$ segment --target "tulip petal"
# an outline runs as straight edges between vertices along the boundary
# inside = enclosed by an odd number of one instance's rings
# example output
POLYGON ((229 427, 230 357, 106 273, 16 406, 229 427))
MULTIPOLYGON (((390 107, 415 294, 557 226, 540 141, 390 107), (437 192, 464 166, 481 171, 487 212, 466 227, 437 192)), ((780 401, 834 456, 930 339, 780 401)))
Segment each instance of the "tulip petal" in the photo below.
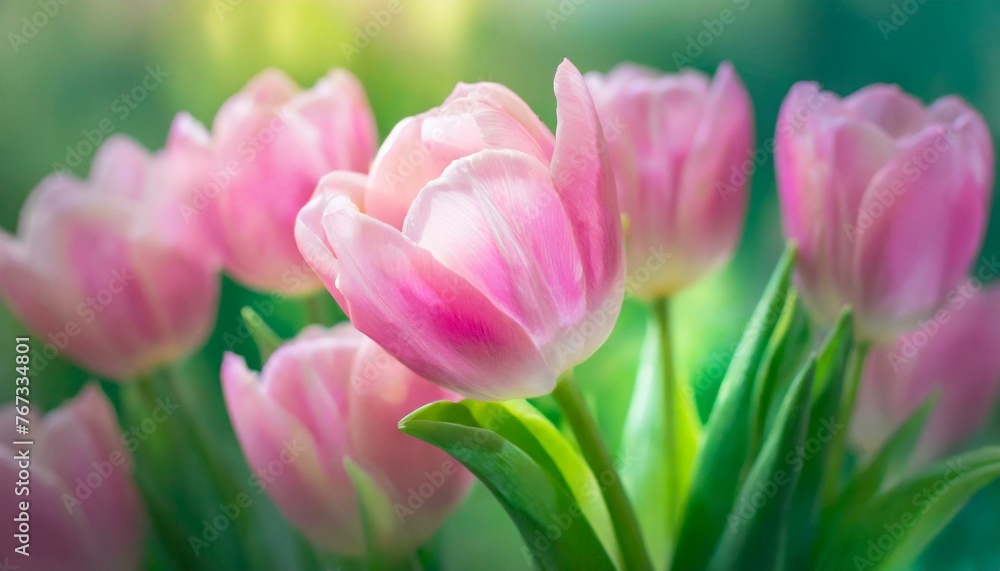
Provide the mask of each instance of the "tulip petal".
POLYGON ((900 138, 916 133, 929 124, 929 117, 920 101, 903 91, 897 85, 874 84, 861 89, 843 100, 843 105, 859 114, 861 119, 879 126, 892 138, 900 138))
POLYGON ((871 181, 862 204, 861 212, 882 213, 860 237, 854 262, 858 282, 866 285, 858 298, 859 317, 866 318, 861 328, 875 335, 888 334, 898 327, 908 328, 914 316, 929 315, 942 302, 949 289, 962 278, 982 244, 985 222, 978 213, 982 211, 982 196, 976 188, 981 183, 969 169, 965 148, 939 124, 908 140, 899 154, 871 181))
POLYGON ((538 157, 546 163, 550 162, 554 148, 554 136, 548 128, 519 96, 505 86, 490 82, 480 82, 475 84, 459 83, 446 100, 446 104, 461 100, 468 103, 482 132, 482 136, 487 146, 493 148, 519 150, 538 157))
POLYGON ((423 544, 465 496, 472 479, 471 474, 446 453, 430 445, 412 438, 399 430, 398 423, 408 414, 424 405, 441 400, 458 400, 459 396, 419 377, 369 339, 359 348, 351 378, 364 379, 363 383, 353 382, 350 394, 351 415, 348 430, 351 437, 351 456, 387 494, 390 500, 401 505, 407 505, 414 490, 425 498, 425 503, 417 510, 406 512, 399 522, 395 541, 402 546, 417 546, 423 544), (432 496, 427 496, 427 484, 433 486, 432 496))
POLYGON ((313 437, 294 417, 264 395, 259 386, 256 374, 250 371, 242 358, 227 352, 223 361, 221 377, 227 408, 242 448, 253 471, 265 470, 275 462, 283 465, 283 474, 268 485, 267 491, 286 517, 306 532, 315 543, 343 554, 357 556, 364 552, 358 513, 350 481, 344 469, 329 471, 321 468, 319 458, 327 452, 319 450, 313 437))
POLYGON ((574 225, 574 233, 581 261, 588 309, 592 311, 605 303, 615 288, 620 287, 624 274, 622 229, 613 173, 601 124, 589 93, 578 70, 567 59, 557 69, 554 85, 557 102, 558 126, 551 170, 552 177, 564 209, 574 225))
POLYGON ((336 280, 340 270, 340 264, 332 254, 330 245, 323 227, 322 218, 330 198, 339 195, 346 196, 354 204, 358 195, 363 195, 364 189, 356 186, 365 184, 363 174, 360 180, 355 179, 355 173, 344 173, 338 171, 328 175, 321 180, 315 194, 300 211, 296 220, 294 235, 300 253, 309 267, 319 278, 349 318, 348 305, 336 285, 336 280))
POLYGON ((459 104, 452 107, 432 110, 422 115, 405 119, 395 126, 382 145, 372 164, 364 206, 366 213, 400 230, 409 207, 425 184, 439 176, 452 161, 485 148, 485 144, 466 105, 459 104))
POLYGON ((753 143, 753 116, 749 96, 730 63, 724 62, 719 67, 709 90, 697 132, 690 138, 691 148, 686 157, 678 188, 675 225, 678 242, 687 262, 687 271, 694 277, 724 262, 731 254, 740 236, 747 203, 746 188, 720 190, 719 183, 741 169, 744 162, 751 160, 751 150, 753 143))
MULTIPOLYGON (((440 178, 428 185, 413 204, 404 226, 404 234, 433 254, 435 259, 466 279, 530 332, 537 346, 554 348, 553 342, 580 320, 585 313, 582 274, 571 225, 553 188, 547 167, 533 157, 513 151, 486 150, 453 163, 440 178), (453 239, 456 234, 464 238, 460 241, 453 239)), ((563 364, 557 365, 555 355, 546 355, 551 370, 561 370, 563 364)))
POLYGON ((463 278, 433 258, 432 254, 390 226, 363 214, 344 196, 330 201, 323 219, 324 226, 335 256, 341 265, 336 284, 347 301, 350 316, 356 327, 384 347, 416 373, 462 394, 484 400, 503 400, 547 393, 554 387, 555 374, 547 367, 527 331, 463 278))
POLYGON ((377 132, 375 120, 362 85, 352 74, 342 69, 334 69, 317 83, 312 89, 302 92, 300 96, 291 102, 289 112, 317 128, 321 139, 322 153, 330 164, 336 165, 340 169, 357 172, 367 172, 377 144, 377 132))

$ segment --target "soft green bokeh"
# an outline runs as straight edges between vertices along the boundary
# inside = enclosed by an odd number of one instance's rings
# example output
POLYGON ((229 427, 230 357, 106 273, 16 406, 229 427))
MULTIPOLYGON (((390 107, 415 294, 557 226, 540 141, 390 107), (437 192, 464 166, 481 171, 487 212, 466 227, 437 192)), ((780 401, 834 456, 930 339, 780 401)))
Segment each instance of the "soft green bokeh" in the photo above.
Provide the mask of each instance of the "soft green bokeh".
MULTIPOLYGON (((19 208, 34 185, 67 158, 67 146, 76 147, 104 118, 112 121, 116 132, 132 136, 152 149, 161 145, 174 112, 186 110, 208 123, 221 103, 264 67, 275 65, 307 86, 333 66, 346 66, 365 83, 383 137, 399 119, 438 104, 458 81, 492 80, 511 86, 550 124, 554 125, 553 73, 561 58, 568 57, 582 70, 606 70, 625 59, 674 72, 680 54, 686 64, 711 72, 721 60, 732 60, 754 99, 759 145, 770 139, 781 99, 795 80, 814 80, 841 94, 875 82, 894 82, 925 100, 956 92, 982 112, 995 135, 1000 129, 1000 3, 989 0, 958 2, 904 0, 679 0, 668 2, 581 0, 400 0, 401 10, 386 20, 385 2, 224 0, 202 1, 70 0, 25 43, 10 40, 41 10, 37 1, 7 1, 0 4, 0 126, 0 227, 13 232, 19 208), (170 74, 126 115, 119 97, 141 82, 149 65, 170 74), (710 34, 725 9, 734 15, 717 36, 710 34), (711 38, 700 52, 687 51, 707 30, 711 38), (891 23, 895 13, 898 29, 887 29, 880 21, 891 23)), ((751 207, 742 244, 729 268, 682 295, 674 304, 681 375, 694 384, 700 412, 706 414, 737 338, 783 246, 770 155, 754 172, 751 207)), ((236 336, 242 305, 264 303, 256 309, 281 336, 290 337, 303 318, 303 304, 256 295, 227 280, 215 332, 208 346, 185 366, 203 418, 229 456, 240 458, 222 404, 217 373, 223 350, 231 349, 256 359, 252 341, 236 336)), ((480 487, 440 535, 445 569, 524 569, 519 539, 497 503, 480 487)), ((611 341, 577 372, 611 444, 619 442, 645 322, 644 307, 629 301, 611 341)), ((927 569, 956 568, 956 557, 976 569, 1000 567, 995 531, 1000 528, 1000 484, 980 494, 938 542, 925 564, 927 569)), ((73 394, 89 376, 70 364, 57 360, 35 375, 32 398, 36 410, 49 409, 73 394)), ((25 329, 0 306, 0 363, 13 363, 13 338, 25 329)), ((1000 200, 996 200, 984 254, 1000 256, 1000 200)), ((260 517, 284 525, 265 497, 255 501, 260 517)), ((12 376, 0 376, 0 401, 13 398, 12 376)), ((979 439, 1000 441, 1000 418, 979 439)), ((93 152, 85 152, 82 164, 70 170, 85 176, 93 152)))

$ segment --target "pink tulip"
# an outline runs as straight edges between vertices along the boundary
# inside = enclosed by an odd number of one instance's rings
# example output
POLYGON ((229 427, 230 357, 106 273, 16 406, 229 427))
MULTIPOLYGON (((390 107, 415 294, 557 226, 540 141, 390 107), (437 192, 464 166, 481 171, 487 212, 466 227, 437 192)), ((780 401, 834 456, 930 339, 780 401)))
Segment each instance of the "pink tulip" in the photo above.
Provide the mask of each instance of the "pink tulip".
POLYGON ((364 546, 357 498, 343 462, 347 457, 362 468, 393 504, 392 548, 406 554, 427 540, 461 501, 472 481, 471 475, 447 454, 400 432, 396 425, 406 415, 425 404, 442 399, 454 400, 456 396, 418 377, 349 325, 344 323, 331 329, 309 328, 273 353, 259 375, 249 370, 241 357, 226 353, 222 369, 222 382, 229 413, 251 469, 266 483, 266 490, 282 512, 318 546, 346 556, 361 556, 364 546))
POLYGON ((184 116, 178 116, 165 150, 152 155, 126 137, 113 137, 97 152, 89 181, 62 174, 49 176, 33 191, 21 213, 17 238, 0 232, 0 294, 18 317, 38 336, 36 346, 47 359, 59 353, 110 379, 125 380, 191 352, 205 340, 214 322, 218 293, 218 259, 204 231, 183 221, 182 205, 203 171, 207 157, 203 136, 184 116))
POLYGON ((614 169, 620 205, 628 220, 626 240, 627 267, 633 283, 632 294, 643 299, 670 296, 727 262, 738 242, 746 209, 749 174, 757 167, 753 153, 753 118, 750 97, 730 64, 723 63, 713 79, 697 71, 686 70, 678 74, 665 74, 630 64, 621 65, 606 75, 590 72, 585 77, 602 120, 614 169))
POLYGON ((11 566, 36 571, 67 571, 81 569, 98 569, 112 571, 134 571, 140 569, 147 519, 138 489, 132 480, 132 459, 123 441, 111 404, 96 386, 88 386, 75 398, 42 418, 30 417, 28 435, 13 434, 16 413, 13 405, 0 409, 0 420, 8 437, 0 445, 0 476, 12 488, 5 491, 0 527, 3 556, 11 566), (27 556, 14 550, 25 545, 16 535, 27 531, 27 556), (27 513, 27 530, 16 520, 23 511, 27 513), (33 440, 33 445, 11 444, 23 440, 33 440))
POLYGON ((223 253, 225 269, 241 282, 253 288, 297 294, 321 288, 321 283, 303 261, 295 242, 293 230, 297 213, 306 204, 322 175, 335 170, 367 172, 378 141, 374 119, 361 84, 349 72, 337 69, 332 71, 312 88, 302 91, 281 71, 265 70, 222 106, 213 123, 214 160, 200 197, 189 217, 200 216, 199 206, 209 212, 223 253))
POLYGON ((993 148, 987 127, 978 113, 957 97, 943 97, 927 107, 894 86, 872 85, 842 100, 810 83, 796 83, 782 105, 777 130, 776 165, 786 234, 799 245, 798 279, 807 303, 824 321, 832 321, 844 304, 852 305, 861 337, 877 340, 892 339, 931 314, 942 303, 947 292, 963 278, 980 247, 986 225, 993 179, 993 148))
POLYGON ((567 61, 560 66, 555 79, 558 125, 555 138, 517 95, 497 84, 459 85, 441 107, 398 124, 379 151, 368 178, 335 173, 326 178, 300 216, 295 232, 301 251, 358 328, 423 377, 462 394, 482 400, 501 400, 547 394, 563 371, 587 358, 608 337, 620 309, 623 292, 623 253, 620 222, 613 177, 596 111, 579 72, 567 61))
POLYGON ((864 450, 873 452, 934 390, 939 391, 939 400, 924 430, 918 448, 916 462, 923 463, 938 457, 951 450, 977 431, 993 410, 1000 393, 1000 287, 991 287, 968 297, 957 290, 949 297, 948 303, 929 320, 894 343, 877 349, 869 355, 860 390, 852 435, 864 450))

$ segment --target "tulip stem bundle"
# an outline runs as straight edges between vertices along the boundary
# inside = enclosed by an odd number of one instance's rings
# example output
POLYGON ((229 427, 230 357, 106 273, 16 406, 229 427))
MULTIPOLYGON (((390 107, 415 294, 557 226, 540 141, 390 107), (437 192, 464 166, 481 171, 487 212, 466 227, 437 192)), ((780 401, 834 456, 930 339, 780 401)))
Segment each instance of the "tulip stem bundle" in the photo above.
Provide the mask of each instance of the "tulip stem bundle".
POLYGON ((642 538, 637 518, 628 498, 620 476, 614 467, 614 461, 597 425, 572 377, 571 372, 567 372, 561 378, 552 394, 569 423, 583 456, 600 485, 601 491, 608 509, 620 548, 625 569, 642 571, 652 569, 652 565, 642 538))

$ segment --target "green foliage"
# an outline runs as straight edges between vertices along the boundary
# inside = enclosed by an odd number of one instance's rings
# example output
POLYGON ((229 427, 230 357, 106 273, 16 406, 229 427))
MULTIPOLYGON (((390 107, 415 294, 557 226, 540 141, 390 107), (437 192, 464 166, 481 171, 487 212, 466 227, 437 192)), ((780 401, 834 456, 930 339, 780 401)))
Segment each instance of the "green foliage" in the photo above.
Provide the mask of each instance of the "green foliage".
POLYGON ((463 464, 485 484, 503 506, 518 528, 526 545, 521 551, 542 569, 584 568, 589 569, 615 569, 612 556, 618 552, 607 513, 601 498, 599 485, 579 455, 554 426, 526 402, 485 403, 466 400, 456 403, 445 401, 430 404, 410 414, 400 422, 400 429, 447 452, 463 464))
POLYGON ((700 569, 705 567, 722 532, 740 485, 740 477, 746 464, 750 443, 749 437, 753 406, 754 382, 768 343, 786 304, 795 254, 790 247, 783 256, 737 348, 723 382, 713 410, 702 436, 702 444, 697 455, 692 483, 679 536, 673 565, 675 569, 700 569))
POLYGON ((671 553, 688 489, 701 426, 689 388, 672 374, 670 357, 663 355, 671 350, 665 331, 666 314, 658 316, 655 308, 651 312, 646 336, 639 357, 639 367, 634 391, 626 422, 621 448, 628 462, 621 474, 639 519, 645 541, 654 563, 659 568, 664 567, 671 553), (665 389, 671 391, 669 398, 664 393, 665 389))

